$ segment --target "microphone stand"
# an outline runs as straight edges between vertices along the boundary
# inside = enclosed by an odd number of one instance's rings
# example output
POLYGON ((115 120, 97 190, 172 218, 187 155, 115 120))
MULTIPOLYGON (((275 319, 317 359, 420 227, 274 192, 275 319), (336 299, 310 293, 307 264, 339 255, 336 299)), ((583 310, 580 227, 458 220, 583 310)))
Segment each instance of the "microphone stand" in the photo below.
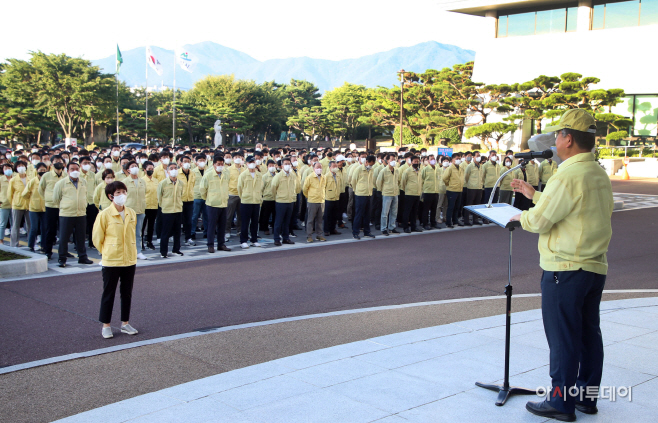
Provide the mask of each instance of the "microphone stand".
MULTIPOLYGON (((512 266, 512 234, 515 228, 520 226, 520 222, 509 222, 506 226, 509 230, 508 282, 505 287, 506 303, 506 325, 504 371, 504 380, 502 385, 498 384, 486 384, 479 382, 475 382, 476 386, 499 392, 495 405, 500 406, 504 405, 508 398, 513 395, 536 395, 536 390, 518 387, 510 386, 509 379, 510 350, 511 328, 511 304, 513 288, 511 284, 512 266)), ((492 208, 492 203, 496 190, 504 176, 517 169, 525 167, 526 161, 510 169, 500 176, 493 188, 487 207, 492 208)))

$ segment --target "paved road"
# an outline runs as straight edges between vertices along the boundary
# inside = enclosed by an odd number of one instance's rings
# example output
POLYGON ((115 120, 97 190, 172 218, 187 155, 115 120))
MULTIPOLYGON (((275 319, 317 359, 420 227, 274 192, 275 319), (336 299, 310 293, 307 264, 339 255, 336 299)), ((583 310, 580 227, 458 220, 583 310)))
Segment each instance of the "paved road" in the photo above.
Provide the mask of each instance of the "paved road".
MULTIPOLYGON (((134 294, 132 322, 141 332, 138 337, 118 336, 111 340, 101 339, 97 317, 102 283, 100 273, 93 273, 0 283, 0 311, 1 367, 55 356, 206 328, 345 309, 456 298, 501 295, 507 276, 507 233, 493 226, 477 230, 437 232, 418 236, 401 236, 367 242, 358 242, 213 260, 163 265, 138 269, 134 294)), ((650 208, 613 214, 613 236, 609 256, 611 268, 606 289, 655 288, 655 239, 658 209, 650 208)), ((516 231, 514 235, 514 293, 538 293, 540 272, 536 247, 537 235, 516 231)), ((117 303, 113 322, 119 320, 117 303)))

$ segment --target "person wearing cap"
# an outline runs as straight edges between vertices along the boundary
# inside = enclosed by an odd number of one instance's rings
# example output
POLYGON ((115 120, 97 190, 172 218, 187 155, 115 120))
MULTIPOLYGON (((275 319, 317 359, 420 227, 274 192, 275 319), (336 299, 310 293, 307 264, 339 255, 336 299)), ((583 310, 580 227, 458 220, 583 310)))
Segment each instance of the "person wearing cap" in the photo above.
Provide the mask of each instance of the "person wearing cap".
POLYGON ((570 109, 565 112, 557 125, 545 128, 546 132, 556 132, 557 156, 562 162, 556 173, 551 177, 542 194, 534 189, 530 183, 516 178, 512 183, 514 191, 534 201, 535 207, 511 218, 520 222, 524 230, 539 234, 538 247, 540 255, 540 266, 543 271, 541 282, 542 313, 545 332, 550 351, 550 373, 552 387, 544 402, 528 402, 525 408, 533 414, 565 421, 576 421, 575 409, 587 414, 597 413, 596 396, 581 397, 568 394, 575 385, 582 392, 599 391, 603 365, 604 349, 600 325, 600 303, 608 269, 606 253, 612 236, 611 220, 614 204, 610 179, 596 160, 594 153, 596 126, 594 118, 584 109, 570 109))
POLYGON ((323 213, 322 206, 325 201, 325 190, 327 183, 327 178, 332 176, 322 174, 322 164, 316 161, 313 164, 312 172, 306 176, 302 189, 303 195, 307 199, 306 230, 308 243, 314 242, 313 235, 315 232, 317 241, 327 241, 323 236, 322 224, 323 222, 323 213))
POLYGON ((229 196, 228 191, 229 177, 224 165, 224 157, 220 154, 216 154, 213 159, 213 166, 206 171, 199 187, 199 192, 201 197, 205 202, 208 215, 208 232, 207 241, 208 253, 215 253, 215 235, 216 237, 218 250, 230 252, 231 250, 225 246, 226 209, 229 196))
POLYGON ((542 161, 539 167, 540 191, 543 191, 543 187, 547 184, 550 178, 556 173, 558 168, 557 164, 551 159, 553 158, 549 158, 543 161, 542 161))
POLYGON ((251 156, 246 159, 247 167, 247 171, 240 174, 237 185, 237 189, 240 200, 240 214, 242 218, 240 232, 240 241, 242 249, 246 249, 251 246, 256 247, 262 246, 258 241, 258 223, 260 207, 262 200, 263 183, 261 173, 256 170, 255 158, 251 156), (250 244, 246 243, 250 240, 250 244))

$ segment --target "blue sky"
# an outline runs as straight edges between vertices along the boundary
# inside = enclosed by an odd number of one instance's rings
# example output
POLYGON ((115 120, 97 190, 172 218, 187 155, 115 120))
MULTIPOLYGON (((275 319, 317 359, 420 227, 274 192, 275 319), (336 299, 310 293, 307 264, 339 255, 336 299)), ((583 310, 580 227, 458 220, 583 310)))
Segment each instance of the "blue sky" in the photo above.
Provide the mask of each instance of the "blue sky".
POLYGON ((196 0, 174 1, 116 0, 105 2, 82 0, 38 1, 27 2, 14 1, 4 5, 3 36, 0 60, 8 58, 27 59, 29 50, 39 50, 49 53, 63 53, 95 60, 113 54, 117 42, 123 51, 148 44, 170 49, 179 45, 210 41, 244 52, 259 60, 305 56, 333 60, 352 58, 431 40, 475 50, 479 41, 486 37, 482 29, 482 18, 460 15, 441 11, 436 0, 335 0, 331 1, 273 0, 196 0))

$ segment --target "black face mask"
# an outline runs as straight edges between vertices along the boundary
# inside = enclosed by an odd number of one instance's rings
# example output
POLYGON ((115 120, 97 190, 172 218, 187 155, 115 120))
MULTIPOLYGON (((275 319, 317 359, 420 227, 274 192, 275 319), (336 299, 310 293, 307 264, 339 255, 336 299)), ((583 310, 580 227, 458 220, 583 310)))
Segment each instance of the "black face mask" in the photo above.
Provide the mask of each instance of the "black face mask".
POLYGON ((55 169, 60 170, 64 168, 64 164, 58 162, 53 165, 55 169))
POLYGON ((152 176, 154 172, 153 170, 147 170, 146 173, 148 176, 152 176))
POLYGON ((420 165, 418 164, 412 164, 412 165, 414 169, 418 169, 420 165))
POLYGON ((39 177, 41 177, 47 172, 38 172, 39 177))

